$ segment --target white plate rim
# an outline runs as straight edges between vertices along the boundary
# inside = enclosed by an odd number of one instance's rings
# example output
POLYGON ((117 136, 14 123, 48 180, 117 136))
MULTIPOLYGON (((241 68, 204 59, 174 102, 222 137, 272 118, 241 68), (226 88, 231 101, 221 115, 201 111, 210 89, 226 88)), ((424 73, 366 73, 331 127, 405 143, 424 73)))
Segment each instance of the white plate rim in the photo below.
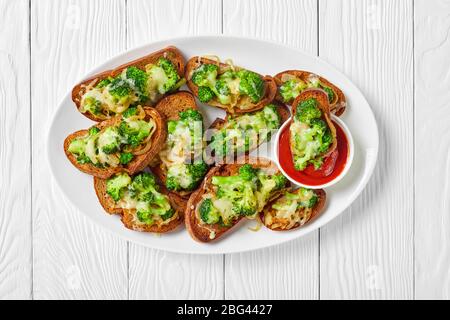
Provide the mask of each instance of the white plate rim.
POLYGON ((307 235, 319 229, 343 213, 356 199, 364 189, 371 178, 378 161, 379 145, 379 131, 377 122, 369 103, 358 87, 345 74, 329 63, 319 57, 306 52, 302 50, 276 41, 246 36, 238 36, 207 34, 186 36, 163 38, 128 49, 123 50, 119 53, 109 58, 104 62, 93 68, 75 83, 78 83, 91 76, 104 70, 110 69, 111 62, 117 60, 151 46, 157 46, 162 47, 166 46, 171 42, 186 41, 199 39, 200 40, 223 38, 230 40, 246 40, 270 44, 285 49, 298 52, 301 55, 305 55, 335 72, 352 86, 360 94, 360 98, 369 107, 370 113, 368 116, 371 117, 375 125, 373 134, 375 138, 374 146, 372 149, 374 161, 371 161, 364 172, 364 179, 358 184, 357 188, 347 200, 347 204, 337 213, 334 216, 330 215, 325 218, 312 229, 293 237, 285 239, 276 243, 266 243, 260 246, 245 249, 200 251, 179 250, 156 245, 150 243, 139 241, 127 234, 119 233, 101 224, 92 216, 81 210, 64 189, 55 175, 50 154, 51 132, 58 114, 65 100, 71 99, 71 90, 59 101, 58 105, 51 118, 46 135, 46 140, 45 151, 50 168, 52 177, 58 187, 73 206, 91 221, 100 226, 109 233, 122 239, 128 241, 151 248, 164 251, 183 254, 216 255, 249 252, 282 245, 307 235))

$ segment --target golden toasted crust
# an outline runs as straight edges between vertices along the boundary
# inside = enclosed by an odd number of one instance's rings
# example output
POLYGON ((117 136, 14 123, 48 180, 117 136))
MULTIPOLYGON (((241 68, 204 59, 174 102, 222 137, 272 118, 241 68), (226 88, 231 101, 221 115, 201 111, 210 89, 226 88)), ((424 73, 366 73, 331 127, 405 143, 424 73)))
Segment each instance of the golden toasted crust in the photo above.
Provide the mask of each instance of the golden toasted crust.
MULTIPOLYGON (((144 69, 146 65, 157 62, 159 58, 163 57, 171 61, 176 68, 181 79, 184 76, 185 60, 181 52, 175 46, 170 46, 153 53, 122 65, 112 70, 108 70, 95 75, 83 81, 75 86, 72 91, 72 99, 78 110, 80 107, 81 99, 85 92, 86 85, 91 84, 95 86, 100 81, 109 77, 114 77, 120 74, 125 68, 132 66, 142 69, 144 69)), ((88 111, 82 114, 94 121, 102 121, 102 119, 88 111)))
MULTIPOLYGON (((340 89, 332 83, 326 79, 318 75, 320 82, 326 86, 331 88, 335 94, 334 100, 330 104, 330 112, 334 113, 337 117, 343 114, 346 108, 346 99, 344 94, 341 89, 340 89)), ((278 87, 282 85, 283 83, 281 79, 284 74, 289 74, 294 76, 304 81, 306 81, 313 73, 301 70, 287 70, 282 72, 281 72, 274 76, 275 81, 278 87)), ((277 91, 276 99, 280 101, 283 100, 280 94, 277 91)))
POLYGON ((321 157, 326 157, 332 153, 336 149, 337 145, 336 133, 336 129, 331 120, 330 116, 330 112, 328 100, 328 96, 326 92, 320 89, 307 89, 301 93, 294 101, 292 105, 292 113, 294 117, 296 113, 297 107, 299 103, 310 98, 315 98, 318 102, 318 107, 322 110, 323 118, 327 123, 332 133, 333 141, 328 150, 318 156, 321 157))
MULTIPOLYGON (((245 113, 254 111, 258 110, 262 108, 271 102, 275 97, 277 90, 276 84, 274 80, 271 76, 265 76, 263 77, 265 84, 265 93, 263 98, 257 104, 249 103, 251 107, 245 109, 233 108, 229 105, 224 105, 215 99, 207 103, 209 105, 224 109, 230 113, 245 113)), ((194 84, 191 80, 192 75, 194 70, 198 68, 201 64, 214 64, 218 65, 222 69, 227 69, 231 67, 224 63, 218 63, 217 61, 203 57, 195 56, 188 61, 186 65, 186 70, 185 77, 189 88, 198 98, 198 86, 194 84)), ((240 69, 239 67, 235 67, 236 69, 240 69)))
MULTIPOLYGON (((193 109, 198 110, 195 100, 194 96, 190 92, 186 91, 180 91, 180 92, 164 97, 155 107, 160 114, 164 115, 167 121, 172 120, 179 120, 179 112, 181 112, 189 109, 193 109)), ((166 181, 166 169, 162 162, 158 161, 157 163, 152 163, 152 170, 159 180, 165 185, 166 181)), ((187 200, 192 191, 171 191, 172 194, 176 194, 181 197, 187 200)))
MULTIPOLYGON (((314 191, 318 197, 318 201, 312 210, 311 216, 309 218, 305 223, 307 223, 312 220, 322 212, 325 206, 326 200, 326 192, 322 189, 316 189, 314 191)), ((269 229, 275 231, 286 231, 294 229, 300 227, 300 223, 297 222, 292 228, 288 229, 276 228, 272 228, 265 224, 265 214, 268 213, 273 212, 275 209, 272 208, 272 206, 278 199, 285 194, 280 194, 279 196, 268 203, 260 214, 261 222, 269 229)), ((294 193, 301 189, 297 189, 289 191, 288 192, 294 193)))
MULTIPOLYGON (((275 101, 271 103, 276 105, 278 113, 281 119, 280 123, 280 127, 290 116, 290 112, 288 107, 280 102, 275 101)), ((218 130, 222 129, 230 117, 234 116, 228 113, 225 118, 226 119, 216 118, 212 123, 209 128, 212 129, 218 130)), ((213 164, 215 161, 214 155, 213 155, 211 150, 208 145, 206 148, 206 155, 211 155, 205 161, 209 164, 213 164)), ((260 146, 260 143, 259 145, 245 153, 247 155, 254 150, 260 146)), ((237 154, 237 156, 242 156, 242 154, 237 154)), ((238 117, 240 114, 234 115, 238 117)), ((230 162, 227 159, 226 162, 230 162)))
MULTIPOLYGON (((89 163, 83 164, 78 163, 75 155, 68 151, 70 143, 76 138, 81 137, 88 133, 89 130, 79 130, 69 135, 64 141, 64 151, 67 157, 74 166, 81 171, 88 174, 104 179, 108 178, 117 172, 124 171, 132 175, 133 174, 145 168, 158 154, 165 142, 167 135, 167 131, 164 119, 163 118, 158 111, 150 107, 145 107, 144 110, 146 114, 145 120, 153 119, 155 121, 156 129, 151 138, 151 147, 149 151, 141 155, 137 155, 128 165, 120 165, 116 167, 103 168, 98 168, 89 163)), ((115 117, 96 124, 92 127, 96 127, 101 130, 104 128, 114 125, 118 125, 122 119, 121 114, 115 117)))
POLYGON ((182 200, 176 195, 171 194, 164 186, 160 184, 160 192, 168 196, 171 205, 178 215, 177 219, 172 220, 168 224, 159 226, 155 225, 140 225, 135 223, 134 218, 135 210, 128 210, 116 207, 113 199, 106 193, 106 179, 101 179, 94 176, 94 188, 100 203, 106 212, 113 214, 117 214, 121 215, 123 224, 129 229, 137 231, 163 233, 170 231, 181 225, 184 219, 184 213, 186 205, 186 201, 182 200))
MULTIPOLYGON (((225 227, 218 224, 210 225, 202 224, 198 212, 198 204, 203 200, 203 195, 213 191, 211 181, 213 176, 229 176, 238 174, 239 168, 245 163, 239 162, 241 163, 227 164, 213 167, 205 177, 200 187, 190 197, 186 207, 185 216, 185 222, 187 230, 193 239, 200 242, 210 242, 218 239, 228 232, 240 222, 244 218, 240 217, 236 218, 230 227, 225 227), (210 236, 212 230, 215 234, 215 238, 211 239, 210 236)), ((270 169, 275 173, 279 173, 277 166, 271 161, 265 158, 246 157, 246 163, 251 163, 254 167, 270 169)))

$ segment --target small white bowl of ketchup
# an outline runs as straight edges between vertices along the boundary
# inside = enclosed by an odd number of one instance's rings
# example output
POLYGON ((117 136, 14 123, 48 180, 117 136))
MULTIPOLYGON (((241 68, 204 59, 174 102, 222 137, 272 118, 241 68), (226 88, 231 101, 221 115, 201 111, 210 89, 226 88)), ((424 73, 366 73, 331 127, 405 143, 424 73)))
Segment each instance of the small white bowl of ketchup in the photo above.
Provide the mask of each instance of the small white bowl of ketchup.
POLYGON ((289 129, 292 119, 290 118, 282 125, 276 136, 275 145, 275 158, 279 168, 286 177, 293 183, 300 186, 313 189, 321 189, 335 184, 341 180, 349 170, 353 160, 354 150, 353 139, 349 130, 343 121, 337 117, 331 114, 331 120, 336 128, 337 140, 337 149, 327 157, 320 168, 316 170, 311 163, 302 171, 295 170, 290 145, 290 131, 289 129))

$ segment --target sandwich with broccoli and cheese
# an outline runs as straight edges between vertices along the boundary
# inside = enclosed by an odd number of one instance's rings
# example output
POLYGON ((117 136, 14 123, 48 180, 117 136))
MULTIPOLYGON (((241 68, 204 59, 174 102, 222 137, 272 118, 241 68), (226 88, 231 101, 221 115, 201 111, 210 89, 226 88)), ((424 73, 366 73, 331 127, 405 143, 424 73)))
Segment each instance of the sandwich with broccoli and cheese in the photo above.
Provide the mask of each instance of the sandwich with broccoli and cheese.
POLYGON ((263 76, 255 72, 239 67, 235 66, 230 63, 221 63, 218 59, 214 60, 209 58, 197 56, 192 58, 187 62, 185 75, 189 89, 197 96, 200 101, 207 104, 224 109, 229 113, 243 113, 255 111, 261 109, 272 101, 275 97, 277 89, 274 79, 269 76, 263 76))
POLYGON ((72 91, 72 99, 80 112, 87 117, 95 121, 102 121, 123 113, 130 107, 138 105, 149 106, 153 106, 164 96, 175 91, 185 83, 184 74, 184 69, 185 61, 180 51, 176 48, 171 46, 148 55, 111 70, 105 71, 87 79, 75 86, 72 91))

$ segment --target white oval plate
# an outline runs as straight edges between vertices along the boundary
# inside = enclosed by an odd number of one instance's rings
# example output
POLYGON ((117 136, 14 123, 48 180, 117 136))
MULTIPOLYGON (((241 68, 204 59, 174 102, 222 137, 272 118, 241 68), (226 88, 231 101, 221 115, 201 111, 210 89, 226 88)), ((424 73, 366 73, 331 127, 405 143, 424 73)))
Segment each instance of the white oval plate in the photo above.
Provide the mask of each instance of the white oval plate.
MULTIPOLYGON (((348 106, 342 118, 352 132, 355 145, 355 153, 353 163, 349 172, 337 185, 326 189, 327 195, 327 204, 323 213, 310 223, 301 228, 285 232, 274 232, 262 227, 257 233, 247 229, 255 225, 254 221, 246 221, 230 234, 214 243, 204 244, 193 241, 183 227, 172 233, 159 236, 128 230, 122 224, 118 216, 112 216, 104 212, 95 195, 92 178, 74 168, 63 153, 63 142, 66 136, 72 132, 91 126, 94 123, 79 113, 72 102, 70 91, 62 101, 54 117, 49 131, 47 148, 48 160, 57 183, 69 200, 82 212, 96 223, 117 235, 130 241, 150 247, 179 253, 216 254, 242 252, 276 245, 302 236, 322 226, 343 212, 361 192, 367 183, 375 167, 378 150, 378 129, 372 110, 362 94, 348 78, 329 64, 318 58, 286 46, 270 42, 252 39, 222 36, 200 36, 171 39, 157 42, 140 47, 124 53, 112 59, 90 72, 86 77, 119 65, 170 45, 174 45, 179 48, 187 59, 195 55, 215 54, 223 59, 232 58, 235 64, 263 74, 273 75, 286 69, 301 69, 310 71, 323 76, 342 89, 347 98, 348 106)), ((201 106, 207 127, 215 118, 224 116, 224 111, 211 107, 201 106)), ((269 148, 262 146, 260 155, 271 155, 269 148)))

